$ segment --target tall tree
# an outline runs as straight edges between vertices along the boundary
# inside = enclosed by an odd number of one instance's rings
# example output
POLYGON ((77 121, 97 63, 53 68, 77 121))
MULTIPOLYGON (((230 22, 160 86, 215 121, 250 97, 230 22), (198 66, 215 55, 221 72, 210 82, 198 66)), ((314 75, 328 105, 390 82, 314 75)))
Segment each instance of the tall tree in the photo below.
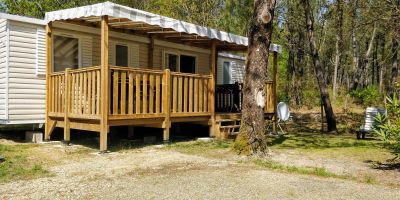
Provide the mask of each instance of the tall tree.
POLYGON ((265 128, 264 111, 266 94, 265 87, 265 83, 267 80, 267 70, 269 54, 269 47, 271 43, 271 39, 273 27, 273 21, 275 5, 275 0, 255 0, 253 6, 253 13, 248 35, 249 39, 248 52, 246 67, 246 72, 243 91, 244 93, 243 106, 243 110, 241 134, 245 134, 245 138, 247 138, 247 144, 252 155, 265 156, 268 152, 267 143, 265 135, 265 128))
POLYGON ((393 26, 393 30, 391 34, 391 54, 392 68, 391 85, 390 87, 391 91, 389 92, 393 93, 395 90, 395 82, 400 81, 399 78, 400 74, 399 59, 398 55, 399 43, 400 38, 399 35, 400 27, 399 23, 400 23, 399 19, 400 5, 400 0, 394 0, 393 5, 391 17, 392 17, 393 26))
POLYGON ((335 131, 337 130, 336 125, 336 120, 331 103, 325 79, 324 78, 324 72, 320 61, 318 49, 317 48, 316 39, 314 35, 314 21, 313 12, 309 0, 302 0, 303 5, 306 18, 306 25, 308 33, 311 55, 313 62, 314 69, 320 90, 321 98, 325 111, 326 118, 328 126, 328 132, 335 131))
POLYGON ((339 67, 341 63, 343 47, 343 7, 342 9, 343 0, 337 0, 336 4, 337 10, 337 20, 336 24, 337 29, 336 36, 336 45, 335 62, 333 80, 333 98, 336 98, 338 86, 338 82, 337 81, 338 77, 338 73, 339 67))

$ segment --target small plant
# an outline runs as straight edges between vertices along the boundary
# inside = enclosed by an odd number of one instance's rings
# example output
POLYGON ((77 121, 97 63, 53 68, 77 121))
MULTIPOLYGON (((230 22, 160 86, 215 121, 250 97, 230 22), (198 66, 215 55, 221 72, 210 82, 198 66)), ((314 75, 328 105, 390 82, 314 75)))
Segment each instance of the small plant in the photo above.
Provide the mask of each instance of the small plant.
POLYGON ((395 94, 392 98, 387 97, 387 116, 378 115, 376 119, 377 120, 379 125, 374 129, 374 132, 384 141, 387 146, 393 150, 394 150, 394 153, 398 158, 400 154, 400 103, 398 98, 395 94))
POLYGON ((368 87, 355 90, 350 93, 351 96, 357 99, 358 102, 366 106, 369 106, 377 104, 377 103, 381 98, 380 93, 379 95, 379 90, 377 86, 368 86, 368 87))

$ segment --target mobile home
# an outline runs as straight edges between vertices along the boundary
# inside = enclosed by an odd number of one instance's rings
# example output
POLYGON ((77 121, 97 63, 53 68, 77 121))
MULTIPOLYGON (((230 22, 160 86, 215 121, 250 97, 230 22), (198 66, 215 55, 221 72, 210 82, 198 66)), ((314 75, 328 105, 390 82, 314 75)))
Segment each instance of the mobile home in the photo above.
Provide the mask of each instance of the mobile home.
MULTIPOLYGON (((0 55, 8 57, 1 64, 2 73, 6 78, 1 80, 2 88, 1 99, 2 107, 9 120, 17 113, 21 123, 43 123, 43 117, 46 124, 45 139, 50 139, 55 127, 64 128, 64 141, 70 141, 70 129, 99 132, 100 138, 100 150, 107 150, 107 136, 111 126, 139 126, 159 128, 163 129, 163 139, 168 142, 171 124, 180 122, 202 124, 210 127, 210 136, 221 137, 221 130, 225 130, 222 122, 232 121, 236 122, 241 118, 240 110, 218 110, 216 103, 218 95, 217 82, 222 85, 229 82, 222 78, 220 82, 219 77, 224 76, 220 69, 218 55, 223 60, 232 64, 230 71, 229 83, 240 81, 245 68, 240 68, 245 59, 218 53, 225 51, 247 51, 247 38, 150 13, 109 2, 56 11, 46 13, 45 21, 27 18, 17 24, 36 22, 25 27, 31 27, 30 34, 27 28, 21 30, 26 31, 16 34, 24 38, 9 37, 20 44, 26 41, 28 48, 13 47, 10 41, 0 55), (28 79, 18 84, 15 79, 10 78, 16 75, 28 79), (14 94, 9 86, 17 87, 20 93, 14 94), (10 70, 19 59, 21 63, 15 70, 10 70), (31 121, 22 121, 23 115, 29 115, 31 121), (13 54, 30 58, 11 58, 13 54), (27 69, 33 69, 27 74, 18 74, 27 69), (5 111, 7 106, 10 110, 18 107, 17 111, 5 111), (20 108, 13 103, 21 102, 20 108), (31 120, 37 115, 37 121, 31 120), (37 93, 31 88, 38 89, 37 93)), ((270 119, 275 116, 276 94, 276 79, 266 83, 266 99, 265 116, 270 119)), ((270 45, 275 61, 281 48, 277 45, 270 45)), ((221 101, 220 105, 227 107, 232 105, 231 101, 221 101)), ((6 31, 1 38, 8 38, 11 34, 6 31)), ((278 67, 274 65, 274 78, 278 67)))
POLYGON ((46 83, 46 62, 45 58, 46 53, 45 44, 45 21, 43 20, 26 17, 0 13, 0 124, 31 124, 44 123, 45 119, 45 105, 46 83))

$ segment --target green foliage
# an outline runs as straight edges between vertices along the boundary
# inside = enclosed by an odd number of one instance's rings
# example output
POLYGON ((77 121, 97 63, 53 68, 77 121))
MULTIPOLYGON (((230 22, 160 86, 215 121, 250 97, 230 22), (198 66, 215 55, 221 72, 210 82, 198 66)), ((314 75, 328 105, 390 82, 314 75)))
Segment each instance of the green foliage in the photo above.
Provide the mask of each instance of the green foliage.
POLYGON ((379 90, 377 86, 372 85, 367 87, 355 90, 350 93, 352 97, 356 98, 357 101, 362 104, 366 106, 377 105, 378 103, 381 99, 381 95, 379 94, 379 90))
POLYGON ((247 135, 246 131, 244 130, 244 126, 242 125, 240 129, 239 133, 236 139, 235 140, 233 147, 233 151, 234 149, 238 154, 245 155, 250 155, 251 149, 248 142, 249 141, 247 135))
POLYGON ((261 167, 267 168, 273 170, 291 173, 303 174, 308 175, 313 175, 323 177, 341 177, 329 171, 328 172, 325 168, 317 167, 301 167, 290 165, 284 165, 280 163, 268 160, 257 160, 256 159, 255 164, 261 167))
POLYGON ((378 115, 376 119, 377 120, 379 124, 374 130, 374 131, 385 143, 388 147, 392 149, 394 154, 398 156, 400 155, 400 102, 397 96, 395 95, 394 94, 393 98, 387 98, 387 116, 384 116, 378 115))

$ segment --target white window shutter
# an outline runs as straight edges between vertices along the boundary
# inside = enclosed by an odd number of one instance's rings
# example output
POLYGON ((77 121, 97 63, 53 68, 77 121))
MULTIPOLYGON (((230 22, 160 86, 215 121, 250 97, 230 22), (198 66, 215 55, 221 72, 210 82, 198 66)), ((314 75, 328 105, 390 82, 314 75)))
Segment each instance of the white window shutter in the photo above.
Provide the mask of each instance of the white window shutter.
POLYGON ((82 40, 82 44, 81 42, 82 48, 82 67, 88 67, 92 66, 92 51, 93 53, 92 44, 92 38, 90 37, 83 37, 82 40))
POLYGON ((131 44, 130 47, 130 61, 129 66, 132 67, 140 67, 139 64, 139 44, 131 44))
POLYGON ((41 76, 45 76, 46 74, 46 45, 45 30, 42 28, 37 28, 36 33, 36 75, 41 76))

